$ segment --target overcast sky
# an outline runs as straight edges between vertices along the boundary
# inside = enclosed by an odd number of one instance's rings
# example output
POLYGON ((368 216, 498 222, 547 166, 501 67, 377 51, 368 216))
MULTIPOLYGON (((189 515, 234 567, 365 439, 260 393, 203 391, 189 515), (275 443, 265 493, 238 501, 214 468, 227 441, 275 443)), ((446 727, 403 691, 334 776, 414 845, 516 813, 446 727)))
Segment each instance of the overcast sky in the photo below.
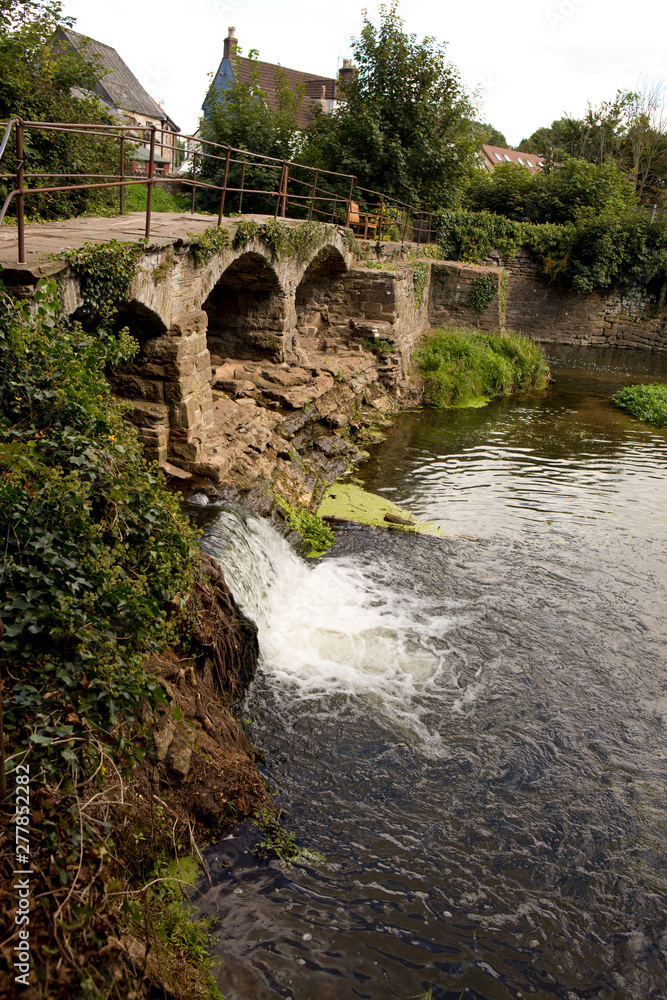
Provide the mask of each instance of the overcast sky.
MULTIPOLYGON (((480 94, 480 117, 502 131, 511 145, 566 112, 580 116, 588 103, 613 98, 617 89, 635 88, 642 77, 663 78, 667 73, 667 6, 655 0, 472 0, 466 4, 435 2, 431 0, 402 0, 400 11, 406 31, 447 43, 448 58, 458 67, 467 86, 480 94)), ((243 52, 255 47, 263 60, 324 76, 334 76, 343 58, 351 56, 351 38, 359 34, 363 6, 377 22, 377 2, 360 0, 205 0, 65 0, 65 12, 76 18, 75 29, 115 48, 137 77, 185 133, 195 130, 210 74, 218 68, 228 27, 233 24, 243 52)))

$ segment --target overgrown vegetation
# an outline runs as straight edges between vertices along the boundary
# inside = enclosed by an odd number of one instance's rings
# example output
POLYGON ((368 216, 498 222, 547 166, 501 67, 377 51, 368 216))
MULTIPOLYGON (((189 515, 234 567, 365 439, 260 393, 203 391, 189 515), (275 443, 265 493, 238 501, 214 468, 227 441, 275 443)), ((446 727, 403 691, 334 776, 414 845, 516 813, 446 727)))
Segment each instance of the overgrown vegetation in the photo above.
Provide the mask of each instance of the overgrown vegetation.
POLYGON ((83 300, 99 311, 105 306, 120 304, 128 299, 132 280, 136 273, 139 259, 145 248, 145 241, 127 242, 111 240, 105 243, 86 242, 79 249, 68 249, 53 255, 54 259, 63 259, 67 261, 73 273, 79 277, 83 300))
POLYGON ((317 557, 333 544, 335 537, 332 531, 319 516, 311 514, 308 509, 291 504, 277 493, 274 497, 277 508, 290 526, 301 535, 306 549, 306 554, 310 557, 317 557))
POLYGON ((203 963, 204 937, 183 911, 173 881, 160 890, 166 864, 185 847, 164 832, 173 827, 157 820, 150 786, 131 794, 130 787, 151 741, 136 721, 141 713, 166 701, 161 685, 143 668, 146 655, 169 644, 187 649, 190 622, 185 600, 197 576, 196 533, 181 513, 178 498, 165 490, 160 470, 147 463, 104 378, 105 369, 132 358, 138 346, 125 331, 113 333, 109 314, 93 334, 62 323, 54 281, 40 281, 35 294, 35 313, 0 289, 0 522, 4 556, 0 576, 0 616, 6 628, 0 649, 5 673, 4 725, 9 757, 9 784, 18 764, 29 764, 34 822, 41 831, 30 860, 41 872, 42 886, 31 917, 32 940, 42 956, 36 968, 38 995, 45 996, 44 968, 51 967, 48 997, 126 998, 137 983, 130 964, 115 960, 125 946, 112 943, 125 935, 164 947, 164 967, 177 951, 191 996, 208 1000, 218 995, 203 963), (124 802, 135 820, 128 833, 124 802), (114 838, 124 823, 123 844, 114 838))
POLYGON ((230 239, 229 231, 223 227, 214 226, 207 229, 203 234, 199 235, 192 233, 187 234, 191 239, 189 251, 195 259, 198 265, 202 266, 209 262, 215 255, 221 252, 228 246, 230 239))
POLYGON ((480 316, 484 314, 497 294, 498 288, 496 277, 493 273, 487 272, 474 279, 472 285, 468 305, 477 312, 480 316))
POLYGON ((414 355, 423 381, 423 396, 425 404, 436 407, 448 407, 478 405, 495 396, 521 390, 545 387, 549 375, 544 350, 531 340, 518 334, 493 335, 465 329, 447 330, 441 329, 430 334, 414 355))
POLYGON ((326 224, 309 221, 301 221, 290 225, 272 220, 261 223, 251 219, 241 219, 238 223, 233 243, 236 248, 244 247, 253 240, 260 240, 270 251, 272 260, 275 261, 283 257, 295 257, 298 262, 304 264, 325 243, 330 232, 326 224))
POLYGON ((667 385, 658 383, 642 385, 635 385, 626 387, 612 396, 612 400, 619 408, 637 418, 658 427, 667 427, 667 385))
MULTIPOLYGON (((182 517, 176 497, 164 490, 161 472, 146 463, 134 433, 113 400, 104 377, 105 367, 132 359, 138 347, 125 331, 115 336, 107 326, 87 335, 77 324, 70 330, 59 324, 55 282, 41 281, 35 294, 38 316, 31 322, 24 303, 15 303, 3 291, 0 300, 0 352, 4 381, 0 428, 0 503, 6 547, 0 611, 5 627, 4 654, 15 662, 16 682, 5 722, 17 745, 25 744, 45 768, 59 766, 60 758, 86 769, 88 734, 110 739, 122 719, 130 718, 143 699, 154 700, 157 689, 141 668, 146 653, 178 638, 179 616, 167 615, 172 602, 191 588, 195 570, 195 532, 182 517), (52 701, 48 693, 64 688, 70 697, 52 701)), ((132 748, 115 735, 120 755, 132 758, 132 748)))
POLYGON ((527 249, 535 261, 541 276, 580 293, 603 292, 613 287, 645 289, 663 302, 667 283, 667 220, 659 216, 654 218, 640 210, 622 216, 590 215, 568 225, 520 223, 490 213, 459 210, 439 214, 438 248, 443 259, 482 263, 495 249, 503 257, 511 259, 522 245, 527 249))

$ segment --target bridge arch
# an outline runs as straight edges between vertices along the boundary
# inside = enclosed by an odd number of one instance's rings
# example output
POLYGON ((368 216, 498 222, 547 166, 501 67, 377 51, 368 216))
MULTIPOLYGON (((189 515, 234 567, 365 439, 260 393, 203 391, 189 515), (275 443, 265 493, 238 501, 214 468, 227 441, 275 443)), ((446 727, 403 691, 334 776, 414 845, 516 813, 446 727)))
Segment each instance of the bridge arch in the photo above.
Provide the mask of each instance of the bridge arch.
POLYGON ((294 301, 296 313, 296 325, 299 346, 305 347, 328 331, 338 311, 342 289, 341 281, 348 271, 347 262, 342 252, 335 245, 327 245, 320 250, 309 263, 296 289, 294 301))
POLYGON ((248 251, 240 255, 227 266, 201 306, 208 316, 207 341, 213 364, 218 364, 225 358, 256 360, 268 359, 282 361, 285 353, 285 333, 288 311, 288 302, 277 272, 264 255, 255 251, 248 251))

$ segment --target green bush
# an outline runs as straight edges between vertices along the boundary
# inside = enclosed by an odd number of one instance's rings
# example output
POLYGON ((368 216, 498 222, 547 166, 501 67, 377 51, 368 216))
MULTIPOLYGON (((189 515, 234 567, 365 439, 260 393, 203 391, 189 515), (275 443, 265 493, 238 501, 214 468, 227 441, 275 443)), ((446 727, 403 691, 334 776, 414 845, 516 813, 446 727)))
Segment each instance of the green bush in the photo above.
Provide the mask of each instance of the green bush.
POLYGON ((520 224, 489 212, 473 212, 461 210, 440 212, 435 219, 435 225, 438 231, 438 244, 442 259, 478 263, 485 260, 494 249, 504 257, 512 258, 522 243, 523 229, 520 224))
POLYGON ((542 388, 546 385, 548 370, 544 352, 540 346, 520 334, 493 335, 465 329, 449 330, 440 329, 430 334, 414 355, 423 381, 423 397, 426 404, 435 407, 444 407, 474 405, 498 395, 523 389, 542 388))
POLYGON ((191 589, 195 571, 195 532, 181 515, 177 498, 165 491, 161 472, 145 461, 139 443, 113 398, 104 377, 106 367, 131 359, 138 347, 125 331, 115 336, 104 324, 92 335, 75 325, 70 329, 58 319, 59 308, 54 281, 40 281, 35 295, 36 315, 31 319, 25 302, 15 302, 0 288, 0 354, 4 379, 0 400, 0 528, 5 556, 0 591, 0 616, 6 628, 1 647, 3 660, 10 666, 14 682, 4 721, 13 746, 31 746, 47 770, 76 760, 84 769, 90 731, 106 739, 124 719, 131 719, 144 697, 153 702, 157 690, 142 668, 146 654, 176 640, 180 615, 169 613, 191 589))
POLYGON ((659 427, 667 427, 667 385, 658 383, 643 385, 635 385, 624 388, 612 397, 612 401, 622 410, 646 422, 659 427))
POLYGON ((641 209, 619 217, 615 215, 584 216, 576 223, 565 224, 516 222, 491 213, 459 211, 440 213, 437 220, 439 252, 442 258, 480 264, 495 250, 503 257, 511 259, 522 245, 531 254, 542 277, 580 293, 603 292, 613 287, 638 287, 655 294, 663 304, 667 282, 667 221, 659 217, 653 219, 641 209))

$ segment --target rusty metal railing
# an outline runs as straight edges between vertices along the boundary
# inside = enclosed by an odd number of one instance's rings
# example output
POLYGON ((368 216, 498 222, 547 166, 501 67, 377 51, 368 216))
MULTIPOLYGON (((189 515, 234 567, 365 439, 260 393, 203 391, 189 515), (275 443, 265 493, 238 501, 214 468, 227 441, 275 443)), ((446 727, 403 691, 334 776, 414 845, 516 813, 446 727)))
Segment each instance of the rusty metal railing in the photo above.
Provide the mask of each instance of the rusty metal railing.
POLYGON ((221 224, 230 197, 238 196, 238 213, 242 212, 244 196, 260 196, 275 201, 274 218, 299 218, 316 219, 355 228, 353 220, 363 204, 363 212, 374 219, 374 237, 379 240, 398 235, 398 242, 413 241, 419 243, 432 242, 436 233, 432 226, 433 216, 380 193, 358 187, 354 176, 321 169, 226 146, 201 137, 178 136, 189 143, 192 165, 191 176, 159 174, 155 146, 172 150, 177 135, 155 125, 99 125, 26 121, 18 117, 0 124, 5 129, 0 145, 0 162, 13 134, 16 163, 14 172, 0 174, 0 180, 14 180, 15 186, 7 195, 0 211, 0 225, 15 201, 18 236, 18 261, 25 264, 25 199, 34 196, 87 190, 118 189, 120 215, 125 214, 125 190, 131 186, 146 186, 145 238, 151 238, 153 192, 156 185, 177 182, 191 187, 191 211, 194 215, 197 190, 219 193, 217 222, 221 224), (25 135, 31 131, 78 135, 111 140, 118 144, 119 171, 114 174, 26 172, 25 135), (146 144, 147 133, 149 149, 145 175, 128 175, 126 167, 134 147, 146 144), (201 167, 220 162, 223 175, 222 184, 208 182, 201 167), (28 183, 37 179, 76 180, 84 183, 32 186, 28 183), (263 186, 252 186, 259 173, 263 186))

